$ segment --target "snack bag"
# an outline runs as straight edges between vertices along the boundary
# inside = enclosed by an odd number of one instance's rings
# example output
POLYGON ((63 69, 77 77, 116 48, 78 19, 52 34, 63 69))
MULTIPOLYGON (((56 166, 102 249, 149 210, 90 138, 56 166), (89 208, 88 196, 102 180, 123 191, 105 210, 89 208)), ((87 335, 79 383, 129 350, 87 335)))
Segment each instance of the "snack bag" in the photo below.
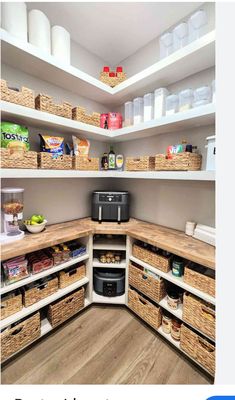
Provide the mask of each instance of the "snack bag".
POLYGON ((81 155, 89 157, 88 156, 90 147, 90 143, 87 139, 79 138, 75 136, 72 136, 73 141, 74 155, 81 155))
POLYGON ((41 144, 40 143, 41 151, 44 152, 48 152, 53 154, 57 156, 63 155, 64 143, 64 138, 60 137, 53 136, 43 135, 40 134, 41 144))
POLYGON ((1 147, 10 149, 10 151, 15 152, 28 151, 30 147, 29 142, 29 133, 27 128, 23 126, 15 124, 10 122, 6 122, 2 121, 1 124, 1 147))

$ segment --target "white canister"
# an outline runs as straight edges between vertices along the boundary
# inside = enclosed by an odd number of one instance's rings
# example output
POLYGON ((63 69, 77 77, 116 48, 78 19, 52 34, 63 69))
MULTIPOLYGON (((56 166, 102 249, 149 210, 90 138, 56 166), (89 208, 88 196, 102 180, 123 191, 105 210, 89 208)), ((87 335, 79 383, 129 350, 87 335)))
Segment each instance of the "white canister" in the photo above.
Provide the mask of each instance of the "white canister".
POLYGON ((144 105, 143 98, 139 97, 133 100, 133 121, 134 125, 138 124, 142 122, 143 122, 143 117, 144 105))
POLYGON ((161 116, 165 116, 166 104, 166 98, 169 94, 169 91, 165 88, 159 88, 154 91, 154 119, 157 119, 163 117, 161 116))
POLYGON ((27 11, 26 4, 23 2, 2 2, 2 28, 9 32, 10 34, 19 38, 27 42, 27 11))
POLYGON ((216 148, 215 136, 211 136, 206 138, 207 142, 208 142, 206 146, 205 146, 207 149, 207 153, 206 170, 209 171, 214 171, 215 169, 216 148))
POLYGON ((154 97, 153 93, 148 93, 143 96, 144 103, 144 122, 146 122, 152 120, 154 115, 153 110, 154 112, 154 97))
POLYGON ((192 221, 187 221, 185 227, 185 234, 189 236, 193 236, 196 225, 196 223, 192 221))
POLYGON ((50 23, 47 17, 42 11, 34 9, 34 10, 29 11, 28 18, 29 41, 32 44, 38 47, 42 50, 50 54, 51 52, 51 42, 50 27, 50 23))
POLYGON ((51 30, 52 46, 52 55, 54 56, 62 62, 66 64, 70 65, 70 59, 71 55, 70 50, 70 35, 68 31, 64 28, 60 26, 53 26, 51 30))

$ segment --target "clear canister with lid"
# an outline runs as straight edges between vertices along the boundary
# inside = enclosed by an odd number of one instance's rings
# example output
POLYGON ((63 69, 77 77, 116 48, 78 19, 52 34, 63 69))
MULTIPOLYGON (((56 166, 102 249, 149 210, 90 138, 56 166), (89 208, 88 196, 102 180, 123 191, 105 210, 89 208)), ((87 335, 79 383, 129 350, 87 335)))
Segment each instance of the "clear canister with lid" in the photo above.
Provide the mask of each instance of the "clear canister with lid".
POLYGON ((152 93, 148 93, 143 96, 144 103, 144 122, 146 122, 152 120, 154 116, 154 94, 152 93))
POLYGON ((188 44, 188 26, 187 22, 182 22, 175 27, 173 31, 173 43, 174 51, 175 51, 183 47, 188 44))
POLYGON ((166 98, 169 94, 169 91, 165 88, 159 88, 154 91, 154 119, 157 119, 163 117, 161 116, 165 116, 166 106, 166 98))
POLYGON ((167 32, 162 35, 161 36, 159 40, 160 48, 160 59, 162 59, 168 56, 174 51, 173 42, 173 36, 172 32, 167 32))
POLYGON ((4 217, 4 230, 7 236, 16 236, 22 233, 19 228, 19 221, 23 219, 23 196, 24 188, 6 188, 2 188, 1 192, 2 194, 2 210, 4 217))
POLYGON ((171 115, 177 113, 179 108, 179 96, 175 94, 173 94, 166 97, 166 115, 171 115))
POLYGON ((129 101, 127 102, 126 102, 124 106, 125 110, 124 112, 125 114, 125 125, 126 127, 132 125, 133 123, 133 102, 129 101))
POLYGON ((144 104, 143 98, 139 97, 138 97, 133 100, 133 117, 134 125, 138 124, 142 122, 143 122, 143 118, 144 104))
POLYGON ((194 97, 194 93, 192 89, 184 89, 186 90, 182 90, 179 94, 179 110, 180 112, 185 111, 191 108, 192 108, 193 101, 194 97))
POLYGON ((206 33, 207 17, 207 13, 202 9, 199 10, 192 14, 188 21, 189 37, 189 42, 191 42, 199 38, 206 33))
POLYGON ((194 90, 194 98, 193 107, 196 107, 201 106, 207 104, 211 102, 211 88, 208 86, 203 86, 194 90))

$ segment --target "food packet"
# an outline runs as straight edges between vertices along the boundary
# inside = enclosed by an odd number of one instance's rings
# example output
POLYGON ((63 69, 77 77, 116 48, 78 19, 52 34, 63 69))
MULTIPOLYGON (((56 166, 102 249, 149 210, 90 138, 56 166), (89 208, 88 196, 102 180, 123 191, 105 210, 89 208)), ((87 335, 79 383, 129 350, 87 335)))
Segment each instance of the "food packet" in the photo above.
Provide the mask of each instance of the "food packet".
POLYGON ((88 158, 90 146, 90 142, 86 139, 82 138, 79 138, 75 136, 72 136, 73 141, 74 155, 81 155, 85 156, 85 154, 88 158))
POLYGON ((29 134, 28 129, 24 126, 23 126, 9 122, 6 122, 2 121, 1 124, 1 147, 4 148, 8 148, 12 153, 15 152, 19 152, 28 151, 30 147, 29 142, 29 134))
POLYGON ((44 135, 39 134, 41 142, 40 145, 42 153, 43 152, 48 152, 58 156, 63 155, 64 143, 64 138, 61 137, 44 135))

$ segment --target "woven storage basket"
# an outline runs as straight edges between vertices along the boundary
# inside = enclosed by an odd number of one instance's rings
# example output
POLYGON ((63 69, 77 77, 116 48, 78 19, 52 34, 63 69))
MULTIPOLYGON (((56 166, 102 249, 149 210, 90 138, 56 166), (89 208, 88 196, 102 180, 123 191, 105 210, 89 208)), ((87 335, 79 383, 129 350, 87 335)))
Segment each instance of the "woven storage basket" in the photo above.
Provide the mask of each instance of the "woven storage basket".
POLYGON ((28 307, 45 298, 51 295, 57 291, 59 287, 58 284, 58 278, 56 277, 52 279, 51 279, 44 283, 38 284, 34 284, 36 285, 32 288, 27 289, 27 287, 25 288, 24 297, 24 307, 28 307))
POLYGON ((67 118, 72 119, 72 106, 71 104, 67 102, 63 102, 62 104, 55 104, 53 101, 52 97, 47 95, 42 94, 38 94, 38 95, 35 99, 35 108, 38 110, 50 113, 59 116, 67 118))
POLYGON ((31 151, 26 151, 22 153, 21 152, 15 153, 17 152, 11 153, 9 149, 1 148, 0 150, 1 164, 1 168, 12 168, 31 169, 35 169, 38 167, 37 160, 37 152, 31 151))
POLYGON ((185 171, 189 171, 200 170, 201 168, 201 163, 202 159, 201 155, 193 153, 188 152, 184 152, 182 153, 174 154, 172 155, 172 159, 167 159, 165 155, 164 154, 160 154, 156 155, 155 160, 155 170, 160 170, 185 171))
POLYGON ((162 318, 161 308, 158 306, 153 304, 149 301, 147 300, 139 294, 134 290, 129 288, 128 293, 128 304, 129 308, 133 311, 146 322, 155 329, 159 328, 161 324, 162 318))
POLYGON ((13 89, 9 89, 6 81, 1 79, 1 100, 13 103, 34 109, 35 107, 34 95, 34 91, 25 87, 21 87, 21 91, 18 91, 13 89))
POLYGON ((126 170, 129 171, 150 171, 155 169, 155 157, 147 156, 143 156, 141 157, 127 157, 126 160, 126 170))
POLYGON ((197 264, 190 264, 185 266, 184 274, 183 278, 184 282, 197 289, 212 296, 213 297, 215 297, 215 274, 212 270, 197 264))
POLYGON ((115 77, 109 77, 109 73, 105 72, 101 72, 100 75, 100 81, 101 81, 106 84, 110 86, 110 87, 114 87, 116 86, 127 79, 126 73, 122 72, 117 72, 115 77))
POLYGON ((59 287, 62 288, 63 288, 70 285, 75 282, 85 277, 86 275, 86 269, 85 265, 79 265, 81 266, 76 266, 72 269, 60 271, 59 274, 59 287))
POLYGON ((165 283, 163 279, 158 280, 150 276, 139 269, 132 264, 130 264, 129 267, 129 284, 148 297, 153 300, 157 302, 161 300, 166 296, 166 292, 165 283))
POLYGON ((28 318, 18 324, 12 328, 6 330, 1 333, 1 358, 2 362, 7 359, 15 353, 19 351, 29 344, 35 340, 40 337, 40 314, 39 312, 28 318))
POLYGON ((132 252, 133 256, 145 262, 150 265, 155 267, 160 270, 164 272, 169 272, 170 268, 171 257, 168 258, 161 255, 159 255, 147 249, 141 247, 136 244, 134 244, 132 250, 132 252))
POLYGON ((39 168, 44 169, 66 170, 68 170, 72 169, 72 156, 68 155, 62 155, 57 158, 53 158, 53 154, 45 152, 41 152, 39 153, 38 154, 38 160, 39 168))
POLYGON ((86 113, 86 109, 83 107, 77 106, 72 109, 72 119, 80 122, 100 127, 100 113, 94 112, 92 114, 88 114, 86 113))
POLYGON ((211 373, 214 374, 215 370, 215 346, 205 339, 200 336, 184 325, 181 326, 181 331, 180 348, 197 361, 211 373))
POLYGON ((20 294, 18 294, 11 298, 4 300, 4 297, 2 297, 1 302, 1 320, 6 318, 13 314, 14 314, 21 310, 23 306, 22 301, 22 294, 18 293, 20 294))
POLYGON ((74 156, 73 159, 73 168, 76 170, 89 170, 98 171, 99 169, 99 158, 89 158, 86 156, 74 156))
POLYGON ((195 328, 198 329, 213 339, 215 338, 215 310, 213 306, 198 298, 188 293, 184 293, 183 300, 183 320, 191 325, 195 328))
POLYGON ((70 295, 61 300, 49 305, 48 316, 49 321, 53 327, 57 326, 75 314, 84 307, 84 298, 85 290, 82 286, 82 288, 70 295))

